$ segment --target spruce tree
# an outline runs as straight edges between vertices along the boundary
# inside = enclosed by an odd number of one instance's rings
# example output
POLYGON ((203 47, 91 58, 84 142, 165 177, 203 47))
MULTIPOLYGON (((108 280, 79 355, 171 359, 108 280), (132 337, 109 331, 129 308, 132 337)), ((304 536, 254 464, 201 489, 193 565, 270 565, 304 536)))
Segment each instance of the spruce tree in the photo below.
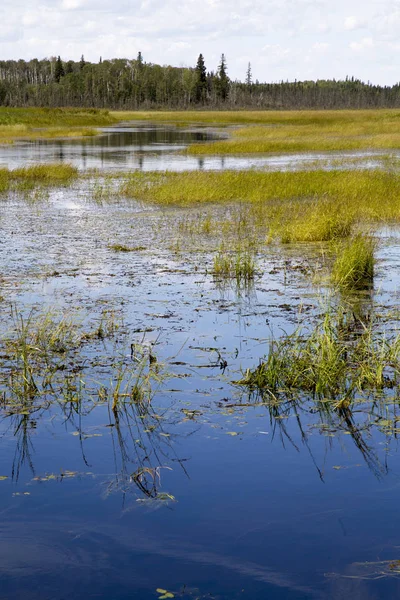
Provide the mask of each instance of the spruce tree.
POLYGON ((252 83, 252 75, 251 64, 249 61, 248 66, 246 73, 246 83, 249 87, 252 83))
POLYGON ((197 63, 195 69, 196 79, 195 94, 197 102, 204 102, 206 98, 207 86, 207 82, 206 69, 204 59, 201 53, 198 58, 197 63))
POLYGON ((82 55, 80 61, 79 66, 80 70, 83 70, 84 66, 85 68, 86 63, 84 57, 84 55, 82 55))
POLYGON ((227 99, 229 91, 229 79, 227 74, 227 70, 226 59, 224 54, 222 53, 220 63, 218 67, 216 85, 217 83, 217 95, 224 101, 227 99))
POLYGON ((61 77, 64 77, 65 73, 63 65, 60 56, 58 56, 55 66, 54 77, 55 81, 59 84, 61 77))

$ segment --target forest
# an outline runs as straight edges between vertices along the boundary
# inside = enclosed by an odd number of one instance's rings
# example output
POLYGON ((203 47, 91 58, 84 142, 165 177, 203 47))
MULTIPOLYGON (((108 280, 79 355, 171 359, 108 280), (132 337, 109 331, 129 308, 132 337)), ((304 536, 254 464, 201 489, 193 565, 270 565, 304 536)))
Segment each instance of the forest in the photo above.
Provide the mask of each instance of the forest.
POLYGON ((229 79, 226 57, 222 54, 218 67, 214 70, 207 70, 204 57, 200 54, 195 67, 183 67, 163 66, 145 61, 140 51, 135 59, 121 59, 101 60, 97 63, 87 62, 83 55, 80 61, 62 60, 60 56, 42 59, 0 61, 0 106, 87 107, 133 110, 140 109, 185 109, 206 108, 241 109, 324 109, 395 108, 400 106, 400 84, 381 86, 363 82, 353 77, 347 77, 343 80, 326 80, 265 83, 253 80, 250 62, 243 81, 229 79))

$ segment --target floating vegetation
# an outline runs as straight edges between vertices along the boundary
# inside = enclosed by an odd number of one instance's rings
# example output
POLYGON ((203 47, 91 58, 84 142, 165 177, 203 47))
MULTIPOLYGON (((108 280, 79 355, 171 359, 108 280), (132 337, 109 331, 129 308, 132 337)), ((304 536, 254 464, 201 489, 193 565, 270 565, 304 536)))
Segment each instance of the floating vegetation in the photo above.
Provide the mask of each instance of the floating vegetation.
POLYGON ((142 246, 136 246, 132 247, 121 244, 113 244, 108 247, 115 252, 127 252, 125 253, 132 252, 136 252, 141 251, 146 249, 146 247, 142 246))

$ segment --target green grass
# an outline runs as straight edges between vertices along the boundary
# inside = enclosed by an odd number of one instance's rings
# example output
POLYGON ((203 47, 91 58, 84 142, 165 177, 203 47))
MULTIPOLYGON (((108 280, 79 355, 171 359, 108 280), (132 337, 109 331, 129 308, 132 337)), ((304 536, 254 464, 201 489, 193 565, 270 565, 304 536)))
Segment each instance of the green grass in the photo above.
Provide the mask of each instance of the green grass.
POLYGON ((5 193, 10 190, 23 191, 30 191, 38 187, 57 185, 64 185, 69 183, 78 176, 78 169, 66 163, 55 163, 53 164, 42 164, 10 170, 6 168, 0 168, 0 193, 5 193))
POLYGON ((96 109, 40 108, 16 108, 0 107, 0 143, 11 143, 17 139, 55 138, 70 137, 92 136, 97 134, 96 128, 116 123, 116 119, 107 111, 96 109))
MULTIPOLYGON (((355 170, 337 171, 314 170, 298 172, 267 172, 247 171, 160 173, 134 173, 121 184, 121 193, 131 198, 156 204, 187 207, 222 204, 241 206, 241 215, 254 226, 264 226, 269 230, 269 238, 278 238, 285 242, 297 241, 326 241, 349 236, 355 224, 361 222, 400 222, 400 176, 395 172, 355 170)), ((206 222, 206 226, 214 229, 219 225, 206 222)))
POLYGON ((220 249, 218 253, 215 256, 213 262, 213 274, 216 278, 223 279, 235 279, 238 285, 245 284, 254 279, 256 271, 256 268, 254 258, 249 252, 239 250, 233 253, 220 249))
POLYGON ((153 122, 167 122, 183 125, 197 124, 226 126, 231 125, 247 125, 232 131, 229 139, 189 146, 188 152, 196 155, 274 153, 292 153, 305 152, 377 149, 393 149, 400 148, 400 111, 392 110, 292 111, 188 111, 120 113, 111 113, 121 120, 147 120, 153 122))
POLYGON ((146 247, 142 246, 136 246, 134 247, 128 246, 121 244, 113 244, 108 247, 115 252, 121 252, 125 253, 141 251, 146 249, 146 247))
POLYGON ((374 265, 375 263, 374 254, 376 242, 371 238, 360 234, 339 247, 332 271, 332 279, 334 283, 341 287, 352 289, 360 289, 364 288, 372 283, 374 274, 374 265))
POLYGON ((247 370, 241 380, 236 383, 259 393, 266 398, 274 398, 279 400, 311 397, 321 402, 332 402, 336 408, 348 407, 355 398, 368 398, 369 394, 397 388, 399 380, 400 333, 387 338, 373 323, 366 324, 352 322, 353 317, 339 309, 327 311, 311 331, 297 330, 293 335, 285 335, 277 340, 271 340, 268 353, 256 368, 247 370))

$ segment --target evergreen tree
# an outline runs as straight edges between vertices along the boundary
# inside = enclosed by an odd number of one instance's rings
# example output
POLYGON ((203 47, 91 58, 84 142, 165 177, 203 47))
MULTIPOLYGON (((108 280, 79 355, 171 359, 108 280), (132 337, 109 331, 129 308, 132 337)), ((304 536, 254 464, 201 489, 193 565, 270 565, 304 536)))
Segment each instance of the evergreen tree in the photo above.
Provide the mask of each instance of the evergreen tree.
POLYGON ((204 102, 206 98, 207 86, 207 82, 206 69, 204 59, 201 53, 198 58, 197 63, 195 69, 196 79, 195 92, 196 102, 204 102))
POLYGON ((227 73, 227 68, 225 56, 223 53, 221 57, 220 63, 218 67, 217 76, 217 95, 224 101, 227 99, 229 91, 229 79, 227 73))
POLYGON ((246 81, 245 81, 248 86, 250 86, 252 83, 252 75, 251 64, 249 61, 248 66, 246 73, 246 81))
POLYGON ((59 83, 62 76, 63 78, 65 74, 65 73, 63 65, 60 56, 58 56, 58 57, 55 64, 54 78, 57 83, 59 83))
POLYGON ((83 53, 82 55, 79 63, 79 66, 80 70, 84 70, 82 69, 84 68, 86 64, 83 53))

